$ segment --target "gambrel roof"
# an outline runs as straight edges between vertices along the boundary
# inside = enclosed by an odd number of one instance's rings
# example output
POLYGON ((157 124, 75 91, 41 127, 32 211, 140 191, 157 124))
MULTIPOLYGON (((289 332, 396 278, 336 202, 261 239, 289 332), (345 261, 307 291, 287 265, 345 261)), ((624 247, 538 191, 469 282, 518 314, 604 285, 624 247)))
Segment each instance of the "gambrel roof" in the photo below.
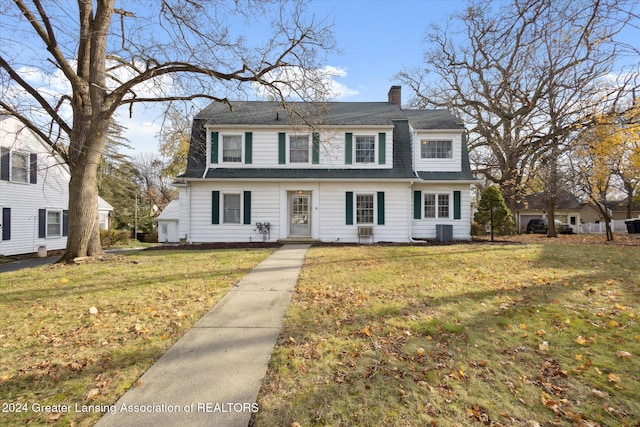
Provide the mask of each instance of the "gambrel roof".
POLYGON ((316 103, 290 102, 283 106, 280 102, 266 101, 234 101, 227 103, 214 102, 198 113, 193 120, 192 135, 187 171, 181 178, 260 179, 384 179, 473 180, 470 168, 466 143, 463 137, 462 172, 414 172, 412 165, 412 130, 445 130, 464 131, 463 122, 446 110, 404 110, 389 102, 338 102, 316 103), (356 129, 371 126, 387 126, 393 128, 393 167, 376 169, 318 168, 293 169, 289 168, 206 168, 206 126, 228 126, 242 128, 271 127, 278 129, 297 127, 323 129, 335 127, 356 129))

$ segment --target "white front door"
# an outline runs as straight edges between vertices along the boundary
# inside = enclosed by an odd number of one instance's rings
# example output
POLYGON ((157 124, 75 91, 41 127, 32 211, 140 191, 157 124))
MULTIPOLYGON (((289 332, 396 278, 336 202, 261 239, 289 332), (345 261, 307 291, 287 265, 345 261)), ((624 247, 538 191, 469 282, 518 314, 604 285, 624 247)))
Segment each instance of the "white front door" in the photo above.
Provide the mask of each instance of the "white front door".
POLYGON ((290 195, 289 200, 290 223, 289 230, 289 236, 311 236, 311 225, 310 206, 311 196, 307 193, 295 193, 290 195))

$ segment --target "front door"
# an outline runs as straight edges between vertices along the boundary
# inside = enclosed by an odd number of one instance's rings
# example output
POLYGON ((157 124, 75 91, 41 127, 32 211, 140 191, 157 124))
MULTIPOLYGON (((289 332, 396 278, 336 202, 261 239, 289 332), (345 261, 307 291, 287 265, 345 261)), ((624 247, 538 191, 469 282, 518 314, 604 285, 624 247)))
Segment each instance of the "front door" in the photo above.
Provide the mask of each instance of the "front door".
POLYGON ((290 236, 311 236, 310 209, 310 194, 298 193, 290 195, 289 203, 290 207, 290 223, 289 232, 290 236))

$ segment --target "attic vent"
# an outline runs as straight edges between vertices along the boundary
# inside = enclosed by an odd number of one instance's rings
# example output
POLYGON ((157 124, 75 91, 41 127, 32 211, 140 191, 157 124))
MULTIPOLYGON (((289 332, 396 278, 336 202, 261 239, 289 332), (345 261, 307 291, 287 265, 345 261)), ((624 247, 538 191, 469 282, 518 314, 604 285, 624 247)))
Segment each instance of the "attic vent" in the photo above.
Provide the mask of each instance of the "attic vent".
POLYGON ((276 121, 279 121, 279 112, 276 112, 276 121))

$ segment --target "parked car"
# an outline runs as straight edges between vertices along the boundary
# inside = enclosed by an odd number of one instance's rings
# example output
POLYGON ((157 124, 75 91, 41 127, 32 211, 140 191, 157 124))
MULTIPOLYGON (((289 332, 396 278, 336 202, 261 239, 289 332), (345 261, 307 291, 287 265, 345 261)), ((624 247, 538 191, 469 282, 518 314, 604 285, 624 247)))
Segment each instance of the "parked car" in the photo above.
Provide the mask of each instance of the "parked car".
MULTIPOLYGON (((530 234, 536 233, 545 234, 548 232, 548 223, 546 219, 542 218, 543 219, 532 219, 528 222, 526 230, 527 233, 530 234)), ((573 234, 574 232, 573 228, 570 224, 565 224, 558 220, 554 220, 556 231, 560 234, 573 234)))

